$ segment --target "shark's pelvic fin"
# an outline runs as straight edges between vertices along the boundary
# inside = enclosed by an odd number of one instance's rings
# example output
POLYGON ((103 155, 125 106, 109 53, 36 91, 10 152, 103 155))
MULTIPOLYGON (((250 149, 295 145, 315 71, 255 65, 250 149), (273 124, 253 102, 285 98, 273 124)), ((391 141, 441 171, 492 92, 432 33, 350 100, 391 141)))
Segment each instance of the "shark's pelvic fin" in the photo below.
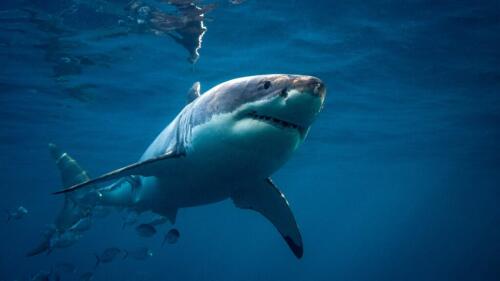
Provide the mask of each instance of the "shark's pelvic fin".
POLYGON ((174 151, 169 151, 164 154, 154 158, 149 159, 123 167, 105 174, 97 178, 80 183, 72 186, 66 189, 61 190, 53 193, 54 194, 60 194, 74 191, 87 186, 97 184, 127 176, 135 175, 148 176, 153 176, 157 166, 159 164, 163 161, 169 159, 178 158, 185 155, 182 153, 178 153, 174 151))
POLYGON ((301 258, 303 255, 303 245, 301 236, 293 214, 285 197, 280 191, 270 178, 265 180, 254 186, 239 189, 231 196, 236 206, 240 208, 254 210, 260 213, 268 219, 277 229, 283 237, 297 258, 301 258))
POLYGON ((201 95, 200 90, 201 90, 201 86, 200 82, 195 82, 188 91, 187 98, 187 102, 188 104, 195 100, 196 99, 201 95))

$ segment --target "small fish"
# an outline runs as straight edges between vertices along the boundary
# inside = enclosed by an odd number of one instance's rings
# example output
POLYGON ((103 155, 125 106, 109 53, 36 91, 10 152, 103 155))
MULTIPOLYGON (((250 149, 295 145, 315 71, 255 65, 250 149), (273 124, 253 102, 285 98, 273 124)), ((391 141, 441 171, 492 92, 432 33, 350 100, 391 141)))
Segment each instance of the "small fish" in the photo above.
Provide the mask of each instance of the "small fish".
POLYGON ((139 218, 138 214, 135 212, 128 212, 126 216, 123 217, 123 222, 122 229, 123 229, 127 226, 132 226, 136 224, 138 222, 139 218))
POLYGON ((230 3, 234 5, 238 5, 243 3, 247 0, 229 0, 229 4, 230 3))
POLYGON ((126 251, 126 253, 125 257, 127 257, 129 256, 137 260, 145 260, 153 256, 153 253, 149 248, 145 247, 141 247, 130 251, 126 251))
POLYGON ((95 254, 96 260, 95 268, 96 267, 102 263, 109 263, 113 261, 119 255, 123 253, 123 252, 121 249, 114 247, 110 248, 108 248, 103 251, 100 255, 95 254))
POLYGON ((178 230, 174 228, 170 230, 169 230, 165 236, 162 245, 164 245, 166 241, 169 244, 175 244, 179 238, 180 236, 180 234, 178 230))
POLYGON ((22 219, 24 217, 28 214, 28 210, 24 207, 23 206, 19 206, 16 210, 12 211, 6 210, 5 211, 7 215, 7 221, 9 221, 13 219, 16 220, 22 219))
POLYGON ((88 231, 91 227, 92 226, 92 222, 91 217, 84 217, 78 221, 72 226, 69 229, 69 231, 73 231, 81 233, 82 232, 88 231))
POLYGON ((157 233, 155 232, 157 232, 155 227, 149 224, 140 224, 140 225, 136 227, 136 230, 140 237, 151 237, 157 233))
POLYGON ((102 195, 99 191, 95 190, 91 190, 83 195, 82 198, 79 199, 79 204, 85 205, 88 206, 93 206, 96 208, 98 207, 96 206, 95 206, 98 201, 102 196, 102 195))
POLYGON ((31 277, 31 281, 50 281, 50 277, 51 273, 46 271, 41 271, 31 277))
POLYGON ((50 272, 44 271, 40 271, 36 274, 31 277, 31 281, 60 281, 60 276, 58 272, 55 272, 52 268, 50 272))
POLYGON ((154 226, 165 224, 168 220, 167 217, 162 216, 158 215, 155 215, 151 220, 151 221, 146 224, 148 224, 154 226))
POLYGON ((60 281, 61 279, 60 273, 51 269, 51 273, 49 279, 55 281, 60 281))
POLYGON ((76 266, 71 263, 63 262, 61 263, 57 263, 54 267, 54 268, 56 272, 67 273, 75 273, 76 271, 76 266))
POLYGON ((94 276, 94 273, 92 272, 86 272, 82 274, 81 274, 79 279, 81 280, 79 281, 89 281, 93 280, 94 276))
POLYGON ((49 249, 48 253, 50 253, 53 249, 58 248, 66 248, 76 243, 82 236, 80 233, 73 231, 67 230, 69 231, 60 232, 56 232, 51 238, 49 242, 49 249))

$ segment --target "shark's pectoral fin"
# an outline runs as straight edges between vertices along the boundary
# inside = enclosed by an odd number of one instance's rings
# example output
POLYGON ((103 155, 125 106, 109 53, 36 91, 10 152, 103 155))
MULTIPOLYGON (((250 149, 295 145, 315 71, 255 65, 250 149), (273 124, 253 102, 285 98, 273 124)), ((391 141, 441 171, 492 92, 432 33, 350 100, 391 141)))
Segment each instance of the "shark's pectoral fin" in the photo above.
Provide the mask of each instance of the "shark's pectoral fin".
POLYGON ((245 209, 251 209, 260 213, 273 223, 297 258, 301 258, 303 254, 303 245, 301 236, 293 214, 290 209, 287 200, 269 177, 268 179, 254 186, 238 189, 232 196, 233 201, 237 207, 245 209))
POLYGON ((105 174, 97 178, 85 181, 81 183, 72 186, 66 189, 61 190, 53 193, 54 194, 58 194, 70 192, 74 191, 87 186, 97 184, 131 175, 153 176, 163 161, 170 159, 178 158, 185 155, 184 153, 178 153, 174 151, 169 151, 169 152, 154 158, 149 159, 136 163, 118 169, 105 174))

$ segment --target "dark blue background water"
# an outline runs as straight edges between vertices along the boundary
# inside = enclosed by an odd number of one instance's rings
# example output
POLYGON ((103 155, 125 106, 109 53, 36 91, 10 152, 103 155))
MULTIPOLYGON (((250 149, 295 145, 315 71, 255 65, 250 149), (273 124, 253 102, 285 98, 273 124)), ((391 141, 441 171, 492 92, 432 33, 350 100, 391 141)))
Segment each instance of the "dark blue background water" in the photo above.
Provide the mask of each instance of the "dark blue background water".
MULTIPOLYGON (((81 74, 56 79, 46 47, 39 46, 51 37, 31 23, 12 23, 0 25, 0 207, 11 209, 23 204, 30 212, 24 220, 1 224, 0 280, 26 280, 33 274, 63 260, 73 261, 81 272, 91 269, 95 261, 93 254, 111 246, 126 248, 149 246, 154 252, 153 258, 143 262, 128 260, 111 263, 96 270, 95 280, 476 280, 499 280, 500 258, 500 146, 500 5, 498 1, 268 1, 248 0, 239 6, 222 2, 209 16, 200 59, 194 68, 186 61, 187 52, 168 37, 138 34, 98 41, 88 39, 90 35, 103 31, 112 19, 84 8, 66 19, 65 24, 77 31, 66 41, 75 42, 62 52, 91 56, 97 64, 83 67, 81 74), (139 238, 131 228, 121 230, 122 221, 118 213, 100 221, 75 247, 28 259, 23 255, 36 244, 45 225, 51 223, 61 204, 61 198, 48 193, 60 188, 59 175, 47 151, 47 143, 52 141, 69 152, 94 176, 135 161, 156 135, 184 105, 186 91, 194 81, 201 81, 204 90, 228 79, 261 73, 296 73, 314 75, 324 80, 328 88, 327 104, 300 150, 273 178, 287 196, 301 229, 305 246, 304 259, 296 260, 271 224, 256 213, 237 209, 228 201, 213 205, 181 210, 176 223, 182 236, 177 244, 161 248, 161 235, 149 239, 139 238)), ((33 1, 40 10, 53 14, 68 6, 68 1, 33 1)), ((34 4, 2 1, 2 15, 17 7, 34 4)), ((63 280, 77 280, 76 276, 63 276, 63 280)))

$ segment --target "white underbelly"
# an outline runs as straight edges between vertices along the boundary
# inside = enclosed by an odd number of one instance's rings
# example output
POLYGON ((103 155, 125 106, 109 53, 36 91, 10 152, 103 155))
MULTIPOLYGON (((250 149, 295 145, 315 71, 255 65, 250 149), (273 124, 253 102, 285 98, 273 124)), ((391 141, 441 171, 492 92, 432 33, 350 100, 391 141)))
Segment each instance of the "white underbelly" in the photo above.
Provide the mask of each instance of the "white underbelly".
POLYGON ((278 128, 252 120, 240 122, 225 122, 219 119, 219 122, 212 122, 193 128, 192 141, 186 156, 176 159, 172 159, 165 167, 165 172, 159 177, 153 180, 147 178, 145 182, 150 187, 145 187, 144 197, 154 201, 156 205, 162 204, 180 208, 185 207, 207 204, 227 199, 241 184, 246 182, 264 180, 285 163, 301 142, 299 135, 292 132, 282 131, 278 128), (254 132, 248 130, 249 126, 254 132))

